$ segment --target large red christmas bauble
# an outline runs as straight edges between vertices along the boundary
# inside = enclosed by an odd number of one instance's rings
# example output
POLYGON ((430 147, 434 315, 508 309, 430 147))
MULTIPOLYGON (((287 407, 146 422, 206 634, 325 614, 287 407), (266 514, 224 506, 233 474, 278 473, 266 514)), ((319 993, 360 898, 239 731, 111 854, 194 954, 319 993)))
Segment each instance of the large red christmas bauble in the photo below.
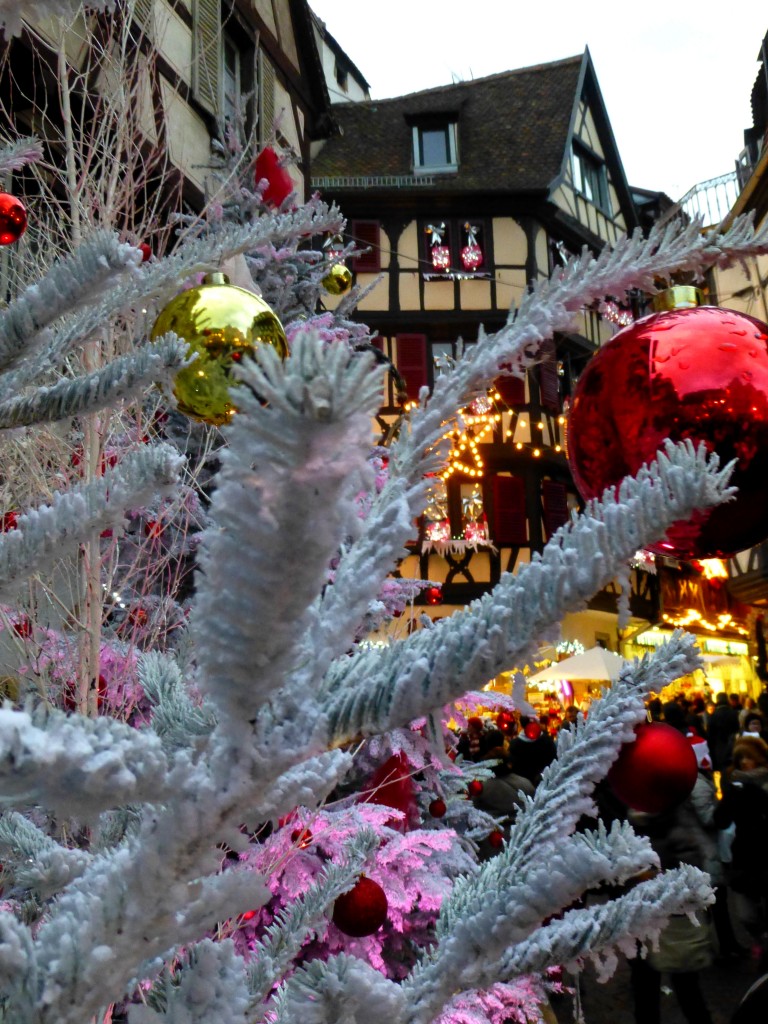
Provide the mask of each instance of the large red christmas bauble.
POLYGON ((690 794, 696 782, 698 767, 696 756, 688 738, 668 724, 655 722, 639 724, 635 729, 636 739, 624 745, 607 775, 607 780, 616 796, 630 808, 648 813, 658 813, 674 806, 690 794))
POLYGON ((27 211, 19 199, 12 195, 4 192, 0 192, 0 245, 8 245, 18 241, 25 231, 27 226, 27 211))
POLYGON ((258 155, 255 162, 255 182, 257 186, 262 179, 268 180, 268 185, 262 196, 262 201, 267 205, 279 207, 283 202, 296 188, 287 170, 281 163, 275 150, 267 145, 258 155))
POLYGON ((352 889, 338 897, 335 902, 332 917, 333 922, 344 934, 354 937, 363 937, 374 933, 381 927, 387 917, 388 903, 386 895, 380 884, 362 875, 352 889))
POLYGON ((740 489, 735 501, 671 526, 665 538, 650 549, 680 559, 726 557, 763 541, 768 531, 768 326, 751 317, 731 310, 702 306, 652 314, 619 331, 588 363, 576 386, 569 418, 568 441, 570 471, 583 498, 594 498, 653 459, 667 437, 675 441, 688 439, 718 453, 722 465, 735 458, 738 462, 730 482, 740 489))

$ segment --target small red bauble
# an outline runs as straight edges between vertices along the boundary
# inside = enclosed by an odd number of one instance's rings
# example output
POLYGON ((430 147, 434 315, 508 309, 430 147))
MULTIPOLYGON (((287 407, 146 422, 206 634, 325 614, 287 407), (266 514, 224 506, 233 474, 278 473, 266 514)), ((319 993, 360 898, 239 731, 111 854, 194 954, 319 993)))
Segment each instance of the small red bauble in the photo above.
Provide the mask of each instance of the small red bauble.
POLYGON ((430 802, 428 809, 431 816, 437 818, 441 818, 446 814, 447 808, 445 801, 441 798, 436 798, 430 802))
POLYGON ((538 721, 531 721, 526 724, 524 728, 524 734, 526 738, 532 741, 538 740, 542 733, 542 727, 538 721))
POLYGON ((252 919, 256 916, 257 912, 256 910, 251 910, 244 912, 241 916, 241 921, 248 921, 252 919))
POLYGON ((146 262, 150 260, 152 253, 151 247, 146 243, 141 243, 138 247, 142 254, 142 262, 146 262))
POLYGON ((8 245, 18 241, 25 231, 27 226, 27 211, 19 199, 5 192, 0 192, 0 245, 8 245))
POLYGON ((434 606, 441 605, 443 600, 442 587, 440 586, 432 586, 425 589, 425 596, 427 604, 434 606))
POLYGON ((667 437, 675 441, 688 439, 718 453, 722 465, 735 458, 738 462, 730 482, 739 489, 736 500, 672 525, 663 540, 650 547, 653 552, 683 559, 725 557, 760 543, 768 534, 768 520, 763 512, 768 505, 768 326, 752 317, 731 310, 705 306, 654 313, 621 330, 593 356, 577 383, 569 416, 569 464, 576 484, 584 499, 594 498, 653 459, 667 437))
POLYGON ((345 934, 352 937, 362 937, 372 934, 378 930, 386 920, 388 908, 387 898, 381 885, 363 875, 352 889, 338 897, 334 905, 332 919, 337 928, 345 934))
POLYGON ((476 779, 470 781, 467 788, 470 796, 477 796, 481 794, 483 790, 483 785, 482 781, 476 779))
POLYGON ((18 513, 15 511, 10 511, 0 515, 0 532, 5 532, 17 528, 18 513))
POLYGON ((266 147, 257 156, 255 164, 255 182, 257 186, 261 180, 265 179, 269 182, 262 196, 262 201, 267 205, 279 207, 288 196, 295 190, 295 186, 286 168, 282 165, 276 152, 270 147, 266 147))
POLYGON ((14 632, 23 639, 31 638, 33 634, 33 627, 30 619, 26 616, 21 616, 13 626, 14 632))
POLYGON ((500 849, 504 843, 504 834, 499 830, 493 830, 488 836, 488 842, 491 847, 495 849, 500 849))
POLYGON ((311 845, 313 840, 313 836, 311 830, 307 828, 300 829, 295 829, 291 834, 291 842, 298 845, 299 849, 305 849, 311 845))
POLYGON ((607 780, 616 796, 630 808, 648 813, 659 813, 679 803, 691 793, 696 781, 698 769, 696 756, 688 738, 670 725, 655 722, 639 724, 635 729, 636 739, 624 745, 607 775, 607 780))

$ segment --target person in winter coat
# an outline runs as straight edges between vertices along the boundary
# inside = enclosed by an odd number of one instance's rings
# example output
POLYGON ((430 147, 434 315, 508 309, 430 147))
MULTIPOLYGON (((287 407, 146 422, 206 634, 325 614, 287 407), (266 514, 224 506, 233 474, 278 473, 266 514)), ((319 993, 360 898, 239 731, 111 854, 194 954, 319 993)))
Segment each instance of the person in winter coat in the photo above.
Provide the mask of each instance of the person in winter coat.
POLYGON ((542 772, 556 758, 556 743, 542 728, 538 720, 522 717, 521 721, 522 731, 511 742, 508 749, 508 762, 512 772, 529 780, 535 787, 540 781, 542 772))
POLYGON ((707 742, 691 730, 688 736, 697 759, 698 773, 694 788, 689 797, 690 803, 699 827, 698 839, 703 855, 703 869, 709 873, 716 899, 712 909, 712 918, 716 934, 721 959, 738 958, 746 953, 739 945, 734 932, 729 910, 725 868, 721 859, 717 841, 718 829, 715 823, 715 813, 718 802, 713 775, 711 758, 707 742))
POLYGON ((729 755, 733 736, 739 732, 739 710, 730 705, 728 697, 724 692, 717 695, 715 709, 710 718, 709 723, 707 737, 715 771, 724 771, 729 763, 729 755))
POLYGON ((732 846, 732 860, 729 883, 733 894, 734 912, 751 938, 753 955, 763 969, 768 969, 768 745, 758 736, 741 736, 733 746, 733 764, 723 788, 723 796, 715 812, 715 823, 719 829, 735 824, 735 833, 732 846))
MULTIPOLYGON (((640 1024, 661 1024, 661 974, 668 974, 683 1016, 691 1024, 714 1024, 700 986, 700 972, 712 964, 715 950, 708 918, 701 912, 698 925, 683 915, 672 917, 661 935, 658 950, 649 949, 645 958, 639 955, 629 961, 636 1022, 640 1024)), ((684 863, 717 873, 713 851, 692 794, 670 810, 657 814, 646 814, 629 809, 628 818, 634 829, 648 838, 659 859, 661 869, 675 868, 684 863)), ((699 786, 698 803, 704 806, 708 800, 708 786, 705 781, 699 786)))

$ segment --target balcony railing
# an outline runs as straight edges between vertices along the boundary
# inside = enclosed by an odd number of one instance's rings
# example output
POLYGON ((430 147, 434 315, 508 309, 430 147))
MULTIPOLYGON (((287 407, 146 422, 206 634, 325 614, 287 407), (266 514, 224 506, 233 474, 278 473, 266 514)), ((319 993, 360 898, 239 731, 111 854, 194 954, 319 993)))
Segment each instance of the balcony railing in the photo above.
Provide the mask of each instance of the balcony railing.
POLYGON ((741 190, 735 168, 733 171, 699 183, 689 190, 680 200, 677 206, 691 218, 702 217, 704 228, 718 225, 725 217, 733 206, 741 190))

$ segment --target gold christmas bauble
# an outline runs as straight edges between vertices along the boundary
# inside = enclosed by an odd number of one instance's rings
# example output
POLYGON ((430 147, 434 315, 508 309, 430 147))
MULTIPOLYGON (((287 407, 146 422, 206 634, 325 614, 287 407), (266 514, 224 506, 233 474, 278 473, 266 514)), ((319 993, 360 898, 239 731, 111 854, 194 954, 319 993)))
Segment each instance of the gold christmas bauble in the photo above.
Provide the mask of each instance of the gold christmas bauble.
POLYGON ((341 295, 348 291, 352 283, 352 273, 346 265, 337 263, 332 266, 326 275, 322 280, 322 284, 326 291, 335 296, 341 295))
POLYGON ((191 417, 213 425, 221 425, 229 421, 236 409, 230 398, 229 389, 238 383, 231 377, 232 366, 242 360, 244 354, 252 355, 257 345, 264 344, 271 345, 282 359, 288 352, 286 336, 279 319, 263 299, 246 290, 229 284, 226 274, 208 274, 201 285, 183 292, 174 298, 157 317, 151 333, 153 341, 171 330, 190 345, 190 352, 198 355, 191 365, 181 370, 174 379, 173 390, 180 411, 191 417))

